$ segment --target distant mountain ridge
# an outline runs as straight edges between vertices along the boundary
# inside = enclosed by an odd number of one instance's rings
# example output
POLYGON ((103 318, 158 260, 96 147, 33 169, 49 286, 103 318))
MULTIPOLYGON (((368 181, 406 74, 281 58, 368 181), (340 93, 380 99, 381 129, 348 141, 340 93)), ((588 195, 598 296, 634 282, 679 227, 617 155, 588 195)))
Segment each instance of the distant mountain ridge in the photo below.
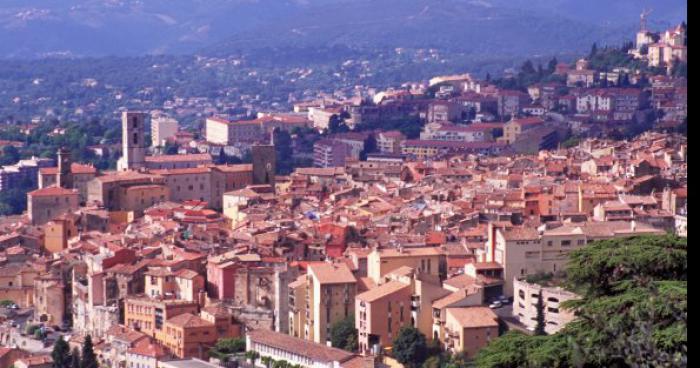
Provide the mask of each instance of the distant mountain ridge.
POLYGON ((56 55, 91 56, 117 55, 122 56, 149 54, 202 52, 216 54, 261 47, 307 47, 338 44, 356 47, 429 47, 505 55, 521 55, 550 52, 558 49, 574 50, 589 46, 594 41, 615 42, 632 37, 642 7, 655 8, 651 19, 663 25, 687 19, 687 4, 678 0, 592 0, 588 1, 568 0, 80 0, 66 1, 44 0, 3 0, 0 6, 0 58, 31 58, 56 55))

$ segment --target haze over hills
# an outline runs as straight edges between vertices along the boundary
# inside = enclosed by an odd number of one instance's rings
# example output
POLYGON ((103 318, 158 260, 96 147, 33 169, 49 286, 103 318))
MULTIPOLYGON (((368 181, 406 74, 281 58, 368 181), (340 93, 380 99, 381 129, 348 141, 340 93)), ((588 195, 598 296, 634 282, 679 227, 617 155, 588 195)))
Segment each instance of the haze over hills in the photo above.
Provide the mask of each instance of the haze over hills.
POLYGON ((431 47, 500 55, 526 55, 588 48, 592 42, 618 43, 637 27, 639 11, 645 7, 653 7, 652 22, 662 27, 687 18, 687 4, 679 0, 625 0, 611 1, 595 0, 583 2, 574 0, 243 0, 86 0, 64 1, 42 0, 3 0, 0 11, 0 58, 31 58, 54 55, 91 56, 115 55, 124 56, 150 54, 203 52, 217 54, 262 47, 308 47, 339 44, 354 47, 431 47))

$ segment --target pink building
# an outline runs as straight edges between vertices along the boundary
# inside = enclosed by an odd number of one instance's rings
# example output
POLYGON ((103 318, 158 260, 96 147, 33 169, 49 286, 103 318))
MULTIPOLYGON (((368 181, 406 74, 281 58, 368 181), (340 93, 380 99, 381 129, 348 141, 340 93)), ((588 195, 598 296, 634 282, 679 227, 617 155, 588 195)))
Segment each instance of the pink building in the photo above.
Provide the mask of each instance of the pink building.
POLYGON ((234 298, 235 288, 235 272, 238 267, 236 262, 232 261, 221 263, 215 263, 210 260, 207 264, 207 292, 210 298, 221 299, 230 299, 234 298))

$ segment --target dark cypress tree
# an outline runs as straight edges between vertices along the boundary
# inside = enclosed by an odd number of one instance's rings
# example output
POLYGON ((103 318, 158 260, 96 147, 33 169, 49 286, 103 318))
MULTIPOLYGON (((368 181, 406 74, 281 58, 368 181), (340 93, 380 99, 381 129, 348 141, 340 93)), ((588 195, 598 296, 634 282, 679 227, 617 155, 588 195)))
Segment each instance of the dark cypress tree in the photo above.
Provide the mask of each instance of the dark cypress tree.
POLYGON ((80 368, 99 368, 99 364, 98 364, 96 356, 93 349, 93 346, 90 335, 87 335, 84 342, 82 352, 82 356, 81 361, 80 368))
POLYGON ((540 291, 537 302, 536 307, 537 314, 536 317, 536 321, 537 323, 535 329, 535 335, 541 336, 546 334, 545 329, 545 325, 544 308, 545 308, 543 300, 542 292, 540 291))
POLYGON ((589 59, 594 57, 595 56, 596 56, 598 50, 597 43, 593 43, 589 56, 589 59))
POLYGON ((53 361, 52 366, 54 368, 70 368, 70 348, 66 341, 63 338, 63 336, 59 336, 59 337, 54 344, 53 349, 51 356, 53 361))
POLYGON ((76 346, 75 349, 74 347, 70 356, 71 360, 70 364, 70 368, 81 368, 81 364, 80 353, 79 349, 76 346))
POLYGON ((556 57, 553 57, 549 62, 547 67, 547 71, 551 74, 555 72, 558 61, 556 57))

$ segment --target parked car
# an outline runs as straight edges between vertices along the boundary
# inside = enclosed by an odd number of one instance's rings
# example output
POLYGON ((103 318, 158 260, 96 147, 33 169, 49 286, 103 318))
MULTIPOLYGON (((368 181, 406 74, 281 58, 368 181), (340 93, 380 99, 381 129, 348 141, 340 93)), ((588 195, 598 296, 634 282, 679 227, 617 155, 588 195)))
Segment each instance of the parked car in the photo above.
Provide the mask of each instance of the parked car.
POLYGON ((489 308, 494 309, 501 308, 503 305, 503 303, 499 301, 493 301, 489 306, 489 308))
POLYGON ((504 295, 502 295, 498 297, 498 301, 499 301, 504 304, 508 304, 511 303, 511 298, 508 297, 504 295))

